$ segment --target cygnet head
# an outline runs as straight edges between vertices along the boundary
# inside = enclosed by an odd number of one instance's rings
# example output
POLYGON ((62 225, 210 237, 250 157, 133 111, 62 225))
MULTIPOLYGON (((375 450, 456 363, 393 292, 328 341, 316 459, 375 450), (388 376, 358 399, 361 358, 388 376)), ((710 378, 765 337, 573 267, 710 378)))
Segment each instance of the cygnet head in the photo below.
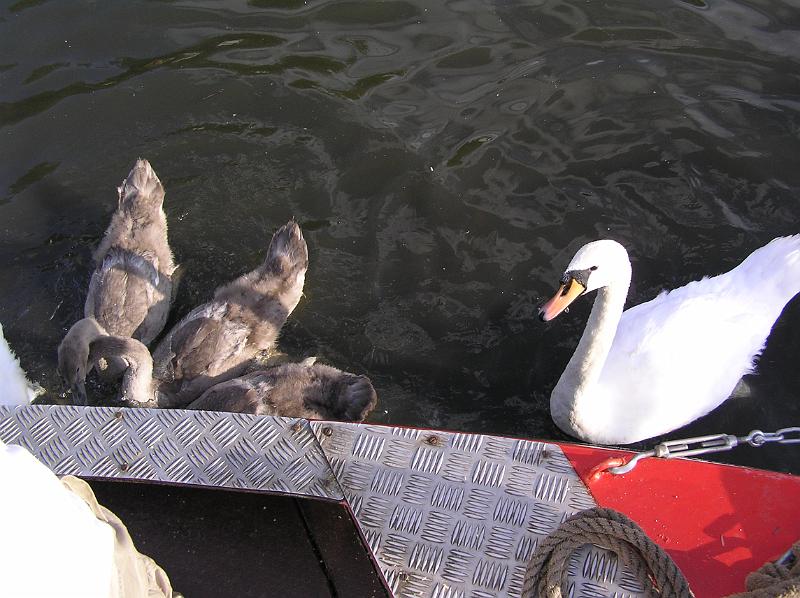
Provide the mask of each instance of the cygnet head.
POLYGON ((630 281, 631 267, 627 252, 621 244, 612 240, 598 240, 587 244, 580 248, 568 265, 560 281, 560 286, 554 297, 539 308, 539 316, 542 321, 549 321, 566 309, 573 301, 583 294, 605 287, 622 280, 630 281))
POLYGON ((58 348, 58 371, 65 384, 71 388, 76 404, 86 405, 85 377, 91 368, 88 362, 91 343, 99 337, 107 334, 104 328, 93 318, 83 318, 72 326, 58 348))
POLYGON ((87 365, 89 353, 89 344, 74 344, 65 339, 58 348, 58 371, 63 381, 71 390, 76 404, 82 405, 86 405, 87 399, 85 387, 85 380, 87 372, 87 365))

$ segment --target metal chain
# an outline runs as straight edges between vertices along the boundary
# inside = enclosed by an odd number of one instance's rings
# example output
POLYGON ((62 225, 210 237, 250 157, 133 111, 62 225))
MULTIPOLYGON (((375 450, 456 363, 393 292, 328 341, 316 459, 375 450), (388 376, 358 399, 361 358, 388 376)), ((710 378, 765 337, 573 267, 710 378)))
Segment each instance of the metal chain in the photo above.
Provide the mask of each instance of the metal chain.
POLYGON ((657 444, 652 450, 636 454, 630 461, 623 465, 609 468, 607 471, 613 474, 623 474, 632 470, 641 459, 651 457, 667 458, 685 457, 731 450, 741 444, 747 444, 753 447, 760 447, 768 443, 791 444, 800 443, 800 427, 790 427, 780 429, 775 432, 763 432, 755 429, 745 436, 738 436, 726 434, 719 434, 667 441, 657 444))

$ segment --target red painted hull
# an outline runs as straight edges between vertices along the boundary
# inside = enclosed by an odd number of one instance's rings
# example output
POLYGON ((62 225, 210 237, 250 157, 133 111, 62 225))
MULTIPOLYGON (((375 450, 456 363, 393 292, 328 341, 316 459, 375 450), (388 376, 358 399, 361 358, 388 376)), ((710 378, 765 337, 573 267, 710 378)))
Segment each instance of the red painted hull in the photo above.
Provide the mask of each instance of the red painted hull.
POLYGON ((718 598, 743 591, 746 576, 769 560, 779 558, 800 536, 800 477, 688 459, 644 459, 628 474, 597 473, 597 467, 609 458, 622 457, 627 461, 634 453, 566 443, 559 444, 599 505, 623 512, 639 524, 647 534, 669 553, 686 576, 697 598, 718 598))

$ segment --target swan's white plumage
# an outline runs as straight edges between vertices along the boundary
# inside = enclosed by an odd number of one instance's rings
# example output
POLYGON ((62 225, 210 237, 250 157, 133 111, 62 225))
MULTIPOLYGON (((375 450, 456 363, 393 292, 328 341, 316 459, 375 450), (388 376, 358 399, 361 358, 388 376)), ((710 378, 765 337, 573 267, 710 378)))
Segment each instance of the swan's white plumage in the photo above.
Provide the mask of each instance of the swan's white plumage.
POLYGON ((3 335, 2 325, 0 325, 0 405, 12 406, 29 404, 35 396, 35 392, 21 367, 18 360, 10 348, 3 335))
MULTIPOLYGON (((754 252, 741 264, 727 273, 693 282, 623 312, 614 330, 613 316, 599 326, 594 311, 603 310, 604 296, 600 295, 575 356, 580 363, 570 363, 551 397, 551 409, 557 424, 569 433, 591 442, 625 444, 666 433, 692 421, 716 408, 730 396, 742 375, 752 371, 755 359, 761 352, 773 325, 788 301, 800 291, 800 235, 776 239, 754 252), (600 337, 610 334, 613 340, 606 356, 591 353, 587 346, 602 343, 600 337)), ((608 283, 604 291, 616 283, 627 288, 629 279, 608 283)), ((614 265, 597 263, 597 273, 614 265)))

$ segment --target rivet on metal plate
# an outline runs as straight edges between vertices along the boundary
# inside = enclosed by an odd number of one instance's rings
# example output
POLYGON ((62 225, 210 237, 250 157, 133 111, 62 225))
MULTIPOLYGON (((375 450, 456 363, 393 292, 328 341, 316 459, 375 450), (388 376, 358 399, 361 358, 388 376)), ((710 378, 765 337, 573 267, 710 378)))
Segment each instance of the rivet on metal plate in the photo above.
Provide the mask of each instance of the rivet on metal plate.
POLYGON ((118 411, 114 413, 114 415, 115 419, 119 420, 123 419, 123 413, 122 411, 118 411))
POLYGON ((433 446, 438 446, 442 444, 441 440, 438 436, 434 435, 429 435, 425 440, 426 443, 433 446))
POLYGON ((124 462, 122 463, 121 463, 119 467, 122 472, 124 472, 128 471, 129 467, 130 467, 128 463, 124 462))
POLYGON ((327 426, 322 429, 322 434, 325 436, 331 436, 333 433, 333 431, 331 427, 330 427, 327 426))

